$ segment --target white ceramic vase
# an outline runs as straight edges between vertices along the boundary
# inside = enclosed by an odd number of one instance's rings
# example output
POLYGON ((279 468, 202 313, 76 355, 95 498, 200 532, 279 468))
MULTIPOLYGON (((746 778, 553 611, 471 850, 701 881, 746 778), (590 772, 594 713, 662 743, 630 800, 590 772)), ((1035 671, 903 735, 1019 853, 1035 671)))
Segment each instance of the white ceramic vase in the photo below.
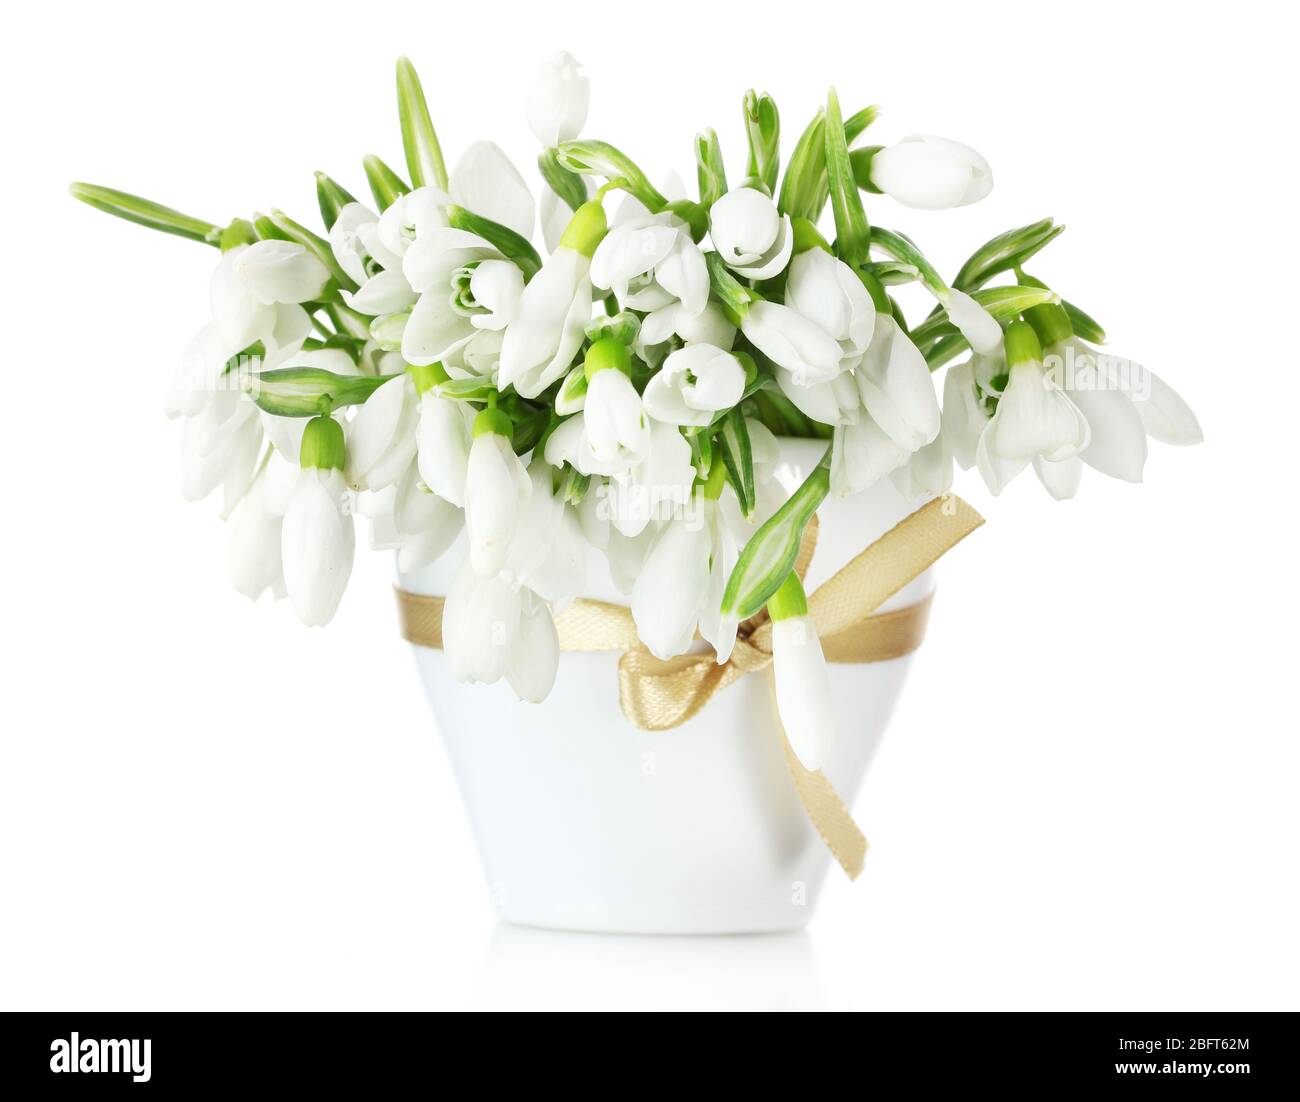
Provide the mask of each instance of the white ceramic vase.
MULTIPOLYGON (((647 732, 632 726, 619 709, 616 653, 562 653, 555 688, 542 706, 520 703, 504 682, 489 686, 456 683, 442 651, 414 645, 419 671, 468 811, 495 908, 505 921, 539 927, 624 933, 713 934, 787 930, 804 926, 811 917, 832 858, 802 809, 786 765, 763 675, 751 675, 719 692, 696 717, 670 732, 647 732)), ((911 656, 872 664, 830 666, 838 725, 825 773, 850 808, 898 698, 911 656)), ((822 504, 816 553, 807 578, 809 593, 914 508, 884 479, 868 492, 822 504)), ((780 479, 792 490, 820 460, 824 442, 783 439, 780 479)), ((454 547, 435 564, 399 578, 403 589, 444 596, 464 546, 454 547)), ((626 605, 598 554, 593 553, 589 597, 626 605)), ((929 571, 881 606, 883 610, 910 605, 931 591, 929 571)))

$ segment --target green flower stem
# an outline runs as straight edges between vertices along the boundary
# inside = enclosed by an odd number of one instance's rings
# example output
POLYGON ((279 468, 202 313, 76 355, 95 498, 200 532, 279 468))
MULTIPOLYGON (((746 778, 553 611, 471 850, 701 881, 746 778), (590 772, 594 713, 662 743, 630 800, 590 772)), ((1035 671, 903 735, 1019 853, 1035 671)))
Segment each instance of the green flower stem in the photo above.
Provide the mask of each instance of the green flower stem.
POLYGON ((575 212, 588 198, 585 182, 579 174, 569 171, 560 164, 556 150, 552 147, 542 151, 538 158, 539 171, 550 188, 575 212))
POLYGON ((712 293, 720 304, 724 312, 732 324, 739 326, 751 304, 759 298, 757 292, 743 286, 726 266, 720 255, 715 251, 711 251, 706 254, 712 293))
POLYGON ((222 228, 210 223, 129 193, 89 183, 75 182, 69 186, 70 195, 95 208, 120 218, 152 229, 214 246, 220 246, 222 228))
POLYGON ((409 59, 403 57, 398 60, 396 75, 399 117, 403 146, 411 181, 415 187, 434 185, 446 192, 448 185, 448 177, 442 153, 417 72, 409 59))
POLYGON ((585 175, 598 175, 610 180, 623 180, 625 188, 655 214, 665 207, 668 201, 651 183, 643 171, 621 151, 608 143, 596 140, 577 140, 563 143, 556 150, 559 164, 569 171, 585 175))

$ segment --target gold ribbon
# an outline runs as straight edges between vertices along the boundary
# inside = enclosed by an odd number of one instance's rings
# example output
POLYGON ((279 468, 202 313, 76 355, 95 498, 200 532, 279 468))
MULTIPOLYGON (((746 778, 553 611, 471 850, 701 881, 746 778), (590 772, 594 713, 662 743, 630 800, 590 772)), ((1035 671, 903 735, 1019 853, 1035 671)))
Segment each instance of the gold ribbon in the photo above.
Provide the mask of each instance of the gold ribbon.
MULTIPOLYGON (((950 495, 929 502, 877 539, 808 597, 808 609, 828 661, 840 663, 878 662, 904 656, 921 645, 930 608, 930 595, 913 605, 885 613, 873 613, 876 608, 935 563, 939 558, 984 522, 977 512, 960 498, 950 495)), ((765 610, 741 625, 729 661, 718 664, 715 652, 691 653, 660 661, 639 640, 629 608, 594 600, 577 600, 555 619, 562 652, 621 652, 618 668, 621 708, 629 720, 642 729, 657 731, 675 728, 697 714, 714 694, 750 672, 767 671, 770 688, 771 624, 765 610)), ((851 879, 862 870, 867 842, 824 774, 804 768, 790 749, 773 697, 773 713, 796 790, 813 825, 851 879)), ((441 648, 444 598, 397 591, 402 635, 413 644, 441 648)), ((807 529, 795 568, 803 578, 816 546, 816 517, 807 529)))

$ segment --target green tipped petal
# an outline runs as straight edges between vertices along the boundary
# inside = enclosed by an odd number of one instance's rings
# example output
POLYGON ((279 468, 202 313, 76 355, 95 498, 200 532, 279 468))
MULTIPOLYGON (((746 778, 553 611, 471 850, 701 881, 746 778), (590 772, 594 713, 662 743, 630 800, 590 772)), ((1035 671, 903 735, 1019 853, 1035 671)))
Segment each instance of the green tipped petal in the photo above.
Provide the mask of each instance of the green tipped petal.
POLYGON ((448 177, 439 142, 433 126, 419 78, 410 60, 402 56, 397 63, 397 89, 400 125, 404 150, 410 178, 415 187, 435 186, 445 191, 448 186, 448 177))

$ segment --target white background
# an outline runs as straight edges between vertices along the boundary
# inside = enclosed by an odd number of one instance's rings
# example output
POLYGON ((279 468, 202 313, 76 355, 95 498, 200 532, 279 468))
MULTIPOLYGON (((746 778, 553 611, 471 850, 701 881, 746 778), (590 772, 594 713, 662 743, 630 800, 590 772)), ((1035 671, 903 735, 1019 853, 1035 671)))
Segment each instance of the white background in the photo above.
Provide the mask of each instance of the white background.
POLYGON ((46 4, 12 10, 3 85, 5 487, 0 736, 0 1005, 9 1008, 414 1008, 418 1007, 1295 1008, 1300 1002, 1295 626, 1296 224, 1293 34, 1279 5, 763 4, 740 5, 46 4), (210 249, 110 220, 66 197, 72 178, 135 190, 216 222, 274 205, 314 222, 313 168, 362 193, 361 154, 401 162, 391 63, 404 52, 419 66, 448 158, 480 136, 498 140, 532 180, 535 149, 522 109, 535 64, 560 47, 584 61, 595 91, 587 135, 613 139, 659 178, 672 167, 692 180, 691 135, 715 125, 735 175, 742 173, 741 93, 754 85, 777 96, 789 146, 834 79, 847 110, 883 103, 873 142, 928 130, 970 142, 992 161, 997 187, 982 205, 934 215, 873 201, 872 219, 909 231, 947 272, 991 234, 1051 213, 1070 228, 1033 267, 1106 324, 1113 347, 1161 372, 1199 411, 1207 443, 1184 451, 1154 445, 1141 488, 1088 476, 1077 501, 1056 505, 1027 477, 994 502, 970 476, 957 486, 990 522, 944 561, 931 635, 855 810, 874 846, 854 885, 834 876, 808 933, 780 938, 646 940, 537 933, 495 925, 462 809, 391 608, 389 557, 360 551, 350 594, 329 631, 303 630, 286 606, 252 605, 229 590, 217 503, 181 504, 176 435, 160 407, 178 352, 205 318, 210 249))

